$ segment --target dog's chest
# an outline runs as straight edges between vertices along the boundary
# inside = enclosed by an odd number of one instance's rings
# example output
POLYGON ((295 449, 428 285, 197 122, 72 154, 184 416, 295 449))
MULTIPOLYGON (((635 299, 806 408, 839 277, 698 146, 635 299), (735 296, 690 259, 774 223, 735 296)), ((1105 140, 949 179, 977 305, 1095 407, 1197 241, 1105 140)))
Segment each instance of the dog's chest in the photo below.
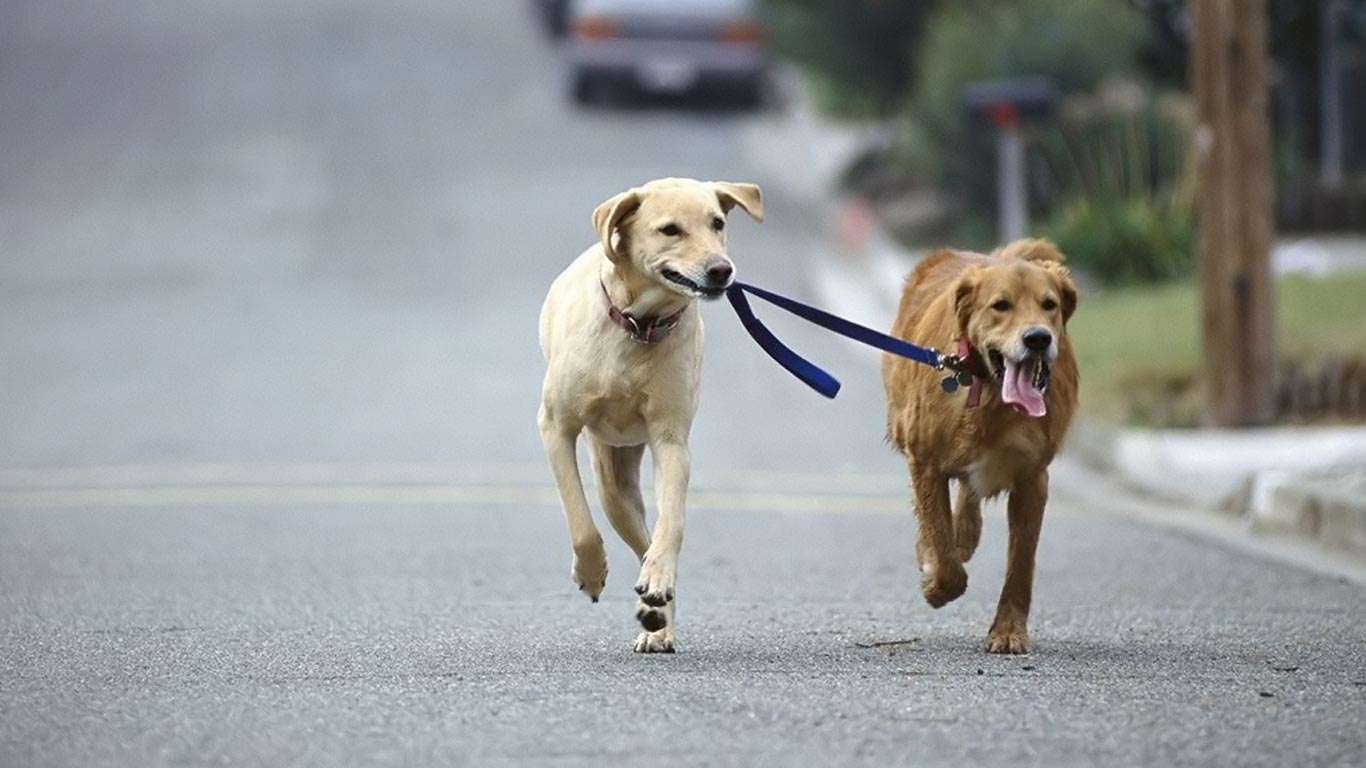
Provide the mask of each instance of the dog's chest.
POLYGON ((984 451, 978 459, 969 464, 963 478, 976 496, 983 499, 990 498, 1010 488, 1013 466, 1009 458, 1001 451, 984 451))
POLYGON ((982 449, 966 467, 961 477, 979 498, 990 498, 1010 489, 1022 472, 1039 471, 1045 467, 1043 452, 1044 446, 1036 439, 1021 435, 1017 439, 1004 442, 982 449))
POLYGON ((586 429, 596 438, 607 444, 615 446, 639 445, 647 441, 645 407, 648 395, 640 382, 633 381, 628 377, 604 377, 598 381, 596 387, 585 390, 580 405, 586 429))
POLYGON ((590 403, 587 408, 586 429, 596 438, 606 444, 619 447, 643 444, 647 441, 648 433, 643 411, 643 397, 636 393, 623 397, 598 399, 590 403))
POLYGON ((544 397, 549 400, 551 409, 567 421, 579 424, 598 440, 617 447, 645 444, 654 429, 685 433, 696 406, 700 347, 700 318, 690 315, 685 324, 661 342, 647 345, 632 340, 618 328, 609 327, 604 335, 586 333, 578 344, 567 348, 550 363, 544 397))

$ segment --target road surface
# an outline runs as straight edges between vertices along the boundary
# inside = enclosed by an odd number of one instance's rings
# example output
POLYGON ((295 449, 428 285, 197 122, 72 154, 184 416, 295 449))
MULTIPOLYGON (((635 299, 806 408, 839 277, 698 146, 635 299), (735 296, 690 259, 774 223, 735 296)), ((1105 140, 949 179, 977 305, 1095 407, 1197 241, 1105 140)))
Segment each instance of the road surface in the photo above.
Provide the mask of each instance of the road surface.
POLYGON ((903 465, 881 442, 881 404, 875 367, 819 332, 773 316, 778 332, 844 380, 841 398, 827 403, 766 361, 722 303, 709 305, 703 407, 693 436, 694 488, 679 590, 679 655, 632 655, 632 567, 626 547, 611 540, 612 574, 602 603, 591 606, 568 581, 569 550, 533 424, 541 366, 534 333, 540 302, 552 277, 593 239, 588 214, 601 199, 651 177, 676 174, 764 183, 769 222, 734 221, 731 250, 745 279, 809 297, 808 266, 825 250, 822 229, 751 157, 763 122, 709 109, 570 110, 559 63, 522 2, 119 3, 19 0, 0 7, 0 657, 0 766, 603 764, 1362 764, 1366 741, 1366 599, 1363 588, 1123 516, 1111 487, 1060 471, 1041 546, 1030 656, 1000 659, 979 652, 1002 575, 1004 515, 992 511, 965 598, 937 613, 919 599, 903 465))

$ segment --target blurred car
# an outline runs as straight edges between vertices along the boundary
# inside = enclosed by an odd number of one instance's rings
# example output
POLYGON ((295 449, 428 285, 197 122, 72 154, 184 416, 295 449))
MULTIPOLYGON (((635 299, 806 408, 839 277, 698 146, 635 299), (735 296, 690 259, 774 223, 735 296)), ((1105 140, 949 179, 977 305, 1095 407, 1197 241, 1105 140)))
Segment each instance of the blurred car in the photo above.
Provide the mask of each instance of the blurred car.
POLYGON ((743 104, 754 105, 761 101, 769 60, 765 36, 753 0, 574 0, 570 5, 564 51, 573 70, 572 95, 579 104, 594 101, 607 89, 626 86, 656 93, 700 92, 730 97, 743 104))
POLYGON ((565 31, 570 0, 534 0, 535 4, 548 33, 553 37, 561 37, 565 31))

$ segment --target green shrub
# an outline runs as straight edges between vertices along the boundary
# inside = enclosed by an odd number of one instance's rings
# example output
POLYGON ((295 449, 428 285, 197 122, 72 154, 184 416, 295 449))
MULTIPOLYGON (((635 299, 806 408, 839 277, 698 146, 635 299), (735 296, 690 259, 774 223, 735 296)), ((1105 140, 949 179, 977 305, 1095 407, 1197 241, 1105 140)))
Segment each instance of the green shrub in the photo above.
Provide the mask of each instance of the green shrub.
POLYGON ((1108 284, 1158 282, 1186 276, 1191 269, 1194 240, 1194 225, 1188 209, 1171 208, 1142 197, 1091 200, 1083 198, 1063 207, 1042 232, 1055 242, 1067 257, 1070 266, 1087 272, 1108 284))
POLYGON ((1031 178, 1035 200, 1055 211, 1045 228, 1075 266, 1108 283, 1158 282, 1188 275, 1191 268, 1194 245, 1193 203, 1194 163, 1191 153, 1191 117, 1188 103, 1183 97, 1152 98, 1143 87, 1127 82, 1111 82, 1092 92, 1066 98, 1056 120, 1033 135, 1031 178))

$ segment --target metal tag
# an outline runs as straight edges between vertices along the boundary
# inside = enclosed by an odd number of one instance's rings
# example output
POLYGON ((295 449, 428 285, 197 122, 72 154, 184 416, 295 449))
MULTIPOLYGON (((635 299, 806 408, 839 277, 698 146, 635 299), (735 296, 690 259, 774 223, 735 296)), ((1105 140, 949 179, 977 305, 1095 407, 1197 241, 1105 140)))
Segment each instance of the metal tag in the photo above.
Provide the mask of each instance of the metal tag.
POLYGON ((973 382, 973 377, 971 372, 966 370, 960 370, 957 374, 957 383, 962 386, 970 386, 973 382))
POLYGON ((955 376, 951 375, 941 380, 941 387, 946 394, 954 394, 959 386, 959 381, 955 376))

